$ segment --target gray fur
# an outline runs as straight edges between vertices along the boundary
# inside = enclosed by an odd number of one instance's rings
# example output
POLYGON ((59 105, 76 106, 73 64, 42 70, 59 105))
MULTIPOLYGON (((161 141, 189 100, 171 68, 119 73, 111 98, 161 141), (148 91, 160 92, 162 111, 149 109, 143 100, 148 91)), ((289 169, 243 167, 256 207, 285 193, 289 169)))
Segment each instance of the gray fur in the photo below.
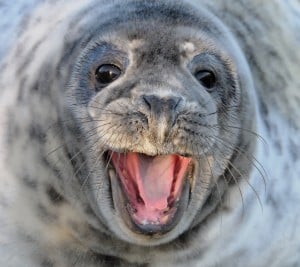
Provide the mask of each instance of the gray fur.
POLYGON ((259 1, 224 1, 220 0, 152 1, 118 0, 111 2, 89 0, 70 5, 64 1, 37 1, 17 1, 14 6, 5 0, 0 7, 0 28, 7 41, 1 44, 0 151, 1 182, 0 197, 0 266, 56 267, 137 266, 200 266, 287 267, 300 265, 299 197, 300 193, 299 134, 299 52, 300 5, 298 0, 278 1, 263 4, 259 1), (135 231, 126 218, 126 211, 116 207, 116 177, 104 154, 106 150, 121 151, 134 151, 150 155, 175 153, 194 157, 189 199, 182 199, 188 205, 170 231, 149 237, 135 231), (107 86, 99 85, 94 77, 97 67, 108 62, 120 66, 122 76, 107 86), (218 81, 213 91, 209 91, 195 79, 194 74, 201 68, 214 70, 218 81), (19 17, 12 21, 10 15, 19 17))

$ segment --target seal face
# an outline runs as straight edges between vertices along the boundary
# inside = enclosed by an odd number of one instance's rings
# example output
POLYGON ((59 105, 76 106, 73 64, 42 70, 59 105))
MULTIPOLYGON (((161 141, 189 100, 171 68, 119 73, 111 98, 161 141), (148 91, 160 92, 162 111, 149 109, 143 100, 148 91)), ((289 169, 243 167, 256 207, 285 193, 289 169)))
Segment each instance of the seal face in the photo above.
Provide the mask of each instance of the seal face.
POLYGON ((244 127, 254 127, 249 122, 241 119, 240 113, 248 112, 253 114, 253 107, 241 103, 247 98, 251 79, 244 70, 242 57, 235 56, 238 48, 228 33, 223 32, 223 26, 206 14, 185 7, 181 10, 171 4, 158 4, 144 3, 140 5, 132 3, 123 11, 121 19, 112 25, 114 18, 110 18, 97 28, 96 33, 85 43, 72 74, 69 88, 66 108, 80 133, 87 143, 88 148, 84 157, 89 159, 86 172, 91 174, 85 182, 92 188, 96 185, 102 185, 88 192, 88 196, 95 213, 117 237, 128 242, 146 245, 166 243, 177 237, 197 222, 204 220, 220 201, 226 185, 232 183, 232 168, 241 176, 249 167, 241 169, 233 160, 241 146, 241 138, 248 140, 244 133, 239 130, 244 127), (176 12, 176 16, 170 16, 169 10, 176 12))

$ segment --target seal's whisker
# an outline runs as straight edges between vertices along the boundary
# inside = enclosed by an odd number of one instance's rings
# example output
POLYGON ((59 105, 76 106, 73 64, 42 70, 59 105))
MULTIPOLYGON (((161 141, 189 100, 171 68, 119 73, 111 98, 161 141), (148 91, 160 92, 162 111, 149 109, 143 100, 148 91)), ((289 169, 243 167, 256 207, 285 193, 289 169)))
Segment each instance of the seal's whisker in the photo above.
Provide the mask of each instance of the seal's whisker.
MULTIPOLYGON (((210 170, 211 176, 213 178, 213 182, 215 185, 217 189, 218 195, 218 197, 221 204, 222 202, 222 197, 218 184, 218 178, 217 180, 213 173, 211 164, 210 163, 207 156, 204 152, 201 152, 201 154, 203 154, 208 165, 210 170)), ((199 147, 200 146, 196 145, 198 151, 198 155, 200 155, 199 148, 199 147)))
POLYGON ((263 212, 263 205, 261 199, 261 198, 258 193, 258 192, 245 176, 245 175, 242 174, 240 170, 236 167, 235 166, 232 162, 228 161, 228 165, 234 169, 240 176, 242 178, 244 178, 243 181, 246 181, 247 185, 249 186, 254 193, 255 194, 260 206, 260 207, 263 212))
MULTIPOLYGON (((124 116, 125 115, 114 110, 106 109, 108 108, 103 108, 99 106, 96 106, 90 105, 87 107, 94 109, 101 110, 101 114, 111 114, 120 116, 124 116)), ((71 104, 70 107, 77 107, 77 105, 75 104, 71 104)))
MULTIPOLYGON (((229 160, 228 159, 227 164, 231 167, 226 169, 230 172, 231 176, 233 176, 233 172, 230 170, 231 168, 238 174, 239 178, 243 179, 253 191, 255 194, 259 202, 259 204, 261 208, 263 207, 261 199, 256 189, 251 184, 248 180, 247 178, 247 174, 243 174, 241 170, 240 170, 229 160)), ((220 147, 216 144, 218 151, 225 156, 220 147)), ((238 180, 238 178, 234 178, 237 180, 238 180)), ((220 141, 219 144, 221 143, 220 141)), ((224 145, 223 143, 222 145, 224 145)))
POLYGON ((231 129, 240 130, 244 132, 248 133, 256 137, 266 146, 267 146, 267 143, 263 136, 262 136, 258 133, 252 130, 241 127, 239 127, 231 125, 210 125, 211 128, 224 129, 225 129, 227 132, 235 134, 227 129, 231 129))
POLYGON ((262 164, 258 161, 254 155, 248 153, 243 149, 239 147, 235 147, 231 144, 223 139, 213 136, 215 137, 211 137, 216 139, 216 142, 222 143, 222 145, 230 149, 232 149, 236 152, 244 156, 248 159, 252 166, 256 167, 255 168, 259 173, 263 180, 264 185, 264 189, 266 192, 266 182, 268 175, 262 164))
MULTIPOLYGON (((231 170, 227 168, 226 170, 227 170, 234 181, 235 185, 238 187, 239 193, 240 194, 242 203, 243 211, 244 213, 244 207, 245 207, 244 203, 244 199, 242 191, 239 185, 238 178, 236 177, 235 176, 231 171, 231 170)), ((224 171, 221 176, 226 180, 223 181, 227 184, 229 181, 228 182, 228 177, 226 177, 225 173, 227 172, 225 171, 224 171)), ((218 166, 219 166, 220 169, 223 169, 219 162, 216 160, 213 162, 218 166)), ((225 159, 226 157, 227 156, 223 154, 222 151, 220 151, 219 147, 217 147, 220 153, 221 152, 223 155, 225 159)), ((227 164, 230 161, 226 161, 227 164)), ((206 137, 209 138, 211 137, 206 137)))

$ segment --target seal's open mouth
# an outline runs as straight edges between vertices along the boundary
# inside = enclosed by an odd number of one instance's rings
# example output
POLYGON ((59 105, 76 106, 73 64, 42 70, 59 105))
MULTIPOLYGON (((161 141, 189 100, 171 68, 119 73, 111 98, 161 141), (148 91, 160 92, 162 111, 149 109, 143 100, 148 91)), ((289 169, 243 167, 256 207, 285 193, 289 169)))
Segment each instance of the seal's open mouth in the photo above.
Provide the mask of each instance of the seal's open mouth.
MULTIPOLYGON (((173 224, 174 217, 178 212, 180 201, 182 197, 186 182, 186 178, 189 172, 192 159, 175 154, 167 155, 149 156, 144 154, 132 152, 128 153, 124 153, 110 152, 113 165, 116 173, 121 183, 119 183, 127 202, 126 207, 129 216, 134 224, 141 230, 153 233, 162 231, 170 227, 166 226, 173 224)), ((117 186, 114 182, 112 186, 117 186)))

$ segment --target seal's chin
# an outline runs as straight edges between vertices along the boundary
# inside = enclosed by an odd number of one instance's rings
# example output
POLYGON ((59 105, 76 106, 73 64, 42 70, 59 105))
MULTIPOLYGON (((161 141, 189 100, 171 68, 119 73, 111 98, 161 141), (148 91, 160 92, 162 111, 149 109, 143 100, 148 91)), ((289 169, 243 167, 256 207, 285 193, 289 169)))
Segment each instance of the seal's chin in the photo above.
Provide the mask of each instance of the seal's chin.
POLYGON ((176 226, 188 205, 190 190, 190 178, 192 174, 192 159, 175 154, 151 156, 134 152, 120 153, 109 151, 109 157, 111 162, 109 170, 109 174, 111 182, 113 203, 115 207, 117 216, 121 217, 128 227, 133 231, 142 234, 147 234, 149 235, 166 233, 176 226))

